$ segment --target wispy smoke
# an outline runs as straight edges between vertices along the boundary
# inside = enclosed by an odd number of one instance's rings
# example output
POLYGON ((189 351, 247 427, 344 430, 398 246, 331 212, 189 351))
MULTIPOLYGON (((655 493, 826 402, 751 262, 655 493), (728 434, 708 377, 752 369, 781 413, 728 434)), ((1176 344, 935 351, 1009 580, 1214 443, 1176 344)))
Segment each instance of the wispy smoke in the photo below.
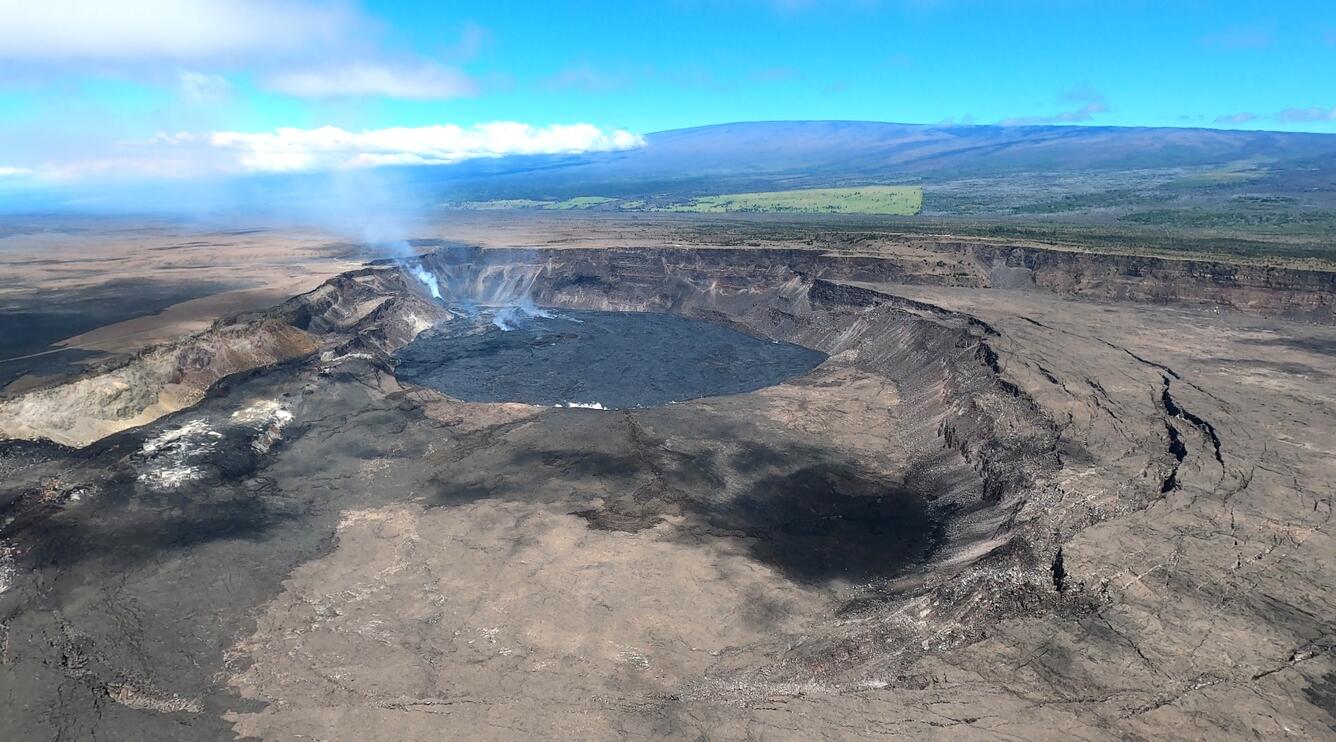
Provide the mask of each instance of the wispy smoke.
POLYGON ((418 263, 410 267, 410 272, 429 289, 433 298, 440 300, 443 298, 440 290, 438 278, 432 273, 424 268, 418 263))
POLYGON ((533 302, 527 298, 513 305, 490 308, 490 313, 493 325, 505 332, 516 329, 523 319, 538 317, 551 319, 554 315, 537 307, 533 302))

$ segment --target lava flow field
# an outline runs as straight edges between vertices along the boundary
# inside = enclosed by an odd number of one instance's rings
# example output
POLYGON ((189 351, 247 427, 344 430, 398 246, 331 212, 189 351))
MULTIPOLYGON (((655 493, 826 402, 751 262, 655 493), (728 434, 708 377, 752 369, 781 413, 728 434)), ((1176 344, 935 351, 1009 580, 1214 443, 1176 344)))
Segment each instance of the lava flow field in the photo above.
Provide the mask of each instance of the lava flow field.
POLYGON ((445 248, 406 260, 363 265, 285 302, 0 402, 0 613, 3 617, 0 738, 297 739, 572 738, 798 739, 915 737, 1137 739, 1291 733, 1317 739, 1336 730, 1336 560, 1330 525, 1336 463, 1330 373, 1336 330, 1266 312, 1074 297, 1079 279, 1038 287, 1035 263, 998 265, 1013 290, 914 280, 899 266, 786 248, 445 248))
POLYGON ((498 322, 493 314, 480 317, 481 322, 453 321, 420 335, 396 354, 396 376, 403 381, 434 388, 452 397, 471 402, 508 402, 603 409, 643 408, 698 398, 752 392, 806 373, 826 359, 826 355, 793 344, 758 339, 741 332, 699 320, 658 313, 577 311, 542 312, 498 322))

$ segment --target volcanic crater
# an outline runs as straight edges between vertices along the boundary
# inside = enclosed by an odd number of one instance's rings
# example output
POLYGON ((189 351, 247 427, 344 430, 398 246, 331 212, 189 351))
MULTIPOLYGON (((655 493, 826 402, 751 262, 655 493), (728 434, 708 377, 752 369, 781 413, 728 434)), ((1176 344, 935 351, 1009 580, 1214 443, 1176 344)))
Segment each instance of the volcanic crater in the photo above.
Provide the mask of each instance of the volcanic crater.
MULTIPOLYGON (((1142 721, 1119 714, 1168 699, 1200 670, 1153 670, 1124 706, 1091 700, 1022 713, 1008 697, 1062 698, 1062 671, 1114 697, 1095 665, 1153 655, 1125 638, 1130 619, 1112 607, 1129 598, 1110 551, 1080 547, 1079 537, 1214 481, 1244 483, 1231 437, 1238 429, 1195 381, 1110 341, 1097 341, 1117 379, 1065 363, 1061 311, 1030 307, 984 320, 947 291, 936 299, 795 265, 778 253, 716 249, 443 249, 413 258, 366 265, 267 311, 248 313, 72 382, 5 401, 4 444, 6 652, 31 671, 27 683, 6 689, 15 704, 58 702, 74 730, 175 733, 398 739, 428 735, 445 713, 460 736, 516 733, 585 738, 749 734, 759 729, 797 737, 855 715, 865 733, 927 732, 926 722, 885 720, 955 698, 968 727, 989 708, 1015 725, 1135 731, 1142 721), (988 677, 970 654, 984 648, 1040 669, 988 677), (1013 656, 1033 632, 1050 632, 1049 660, 1013 656), (1087 444, 1096 429, 1126 444, 1115 457, 1087 444)), ((1299 615, 1271 635, 1304 634, 1299 615)), ((1171 648, 1174 642, 1144 629, 1139 640, 1171 648)))

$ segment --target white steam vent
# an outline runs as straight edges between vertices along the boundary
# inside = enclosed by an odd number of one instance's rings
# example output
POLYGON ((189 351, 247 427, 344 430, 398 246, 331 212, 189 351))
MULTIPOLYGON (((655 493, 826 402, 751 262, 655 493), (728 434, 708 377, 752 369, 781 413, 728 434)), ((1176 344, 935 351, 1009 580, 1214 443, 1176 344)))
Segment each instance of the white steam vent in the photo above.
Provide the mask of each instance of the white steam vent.
POLYGON ((434 299, 441 300, 442 296, 437 277, 431 272, 427 270, 420 264, 415 264, 410 268, 410 272, 429 289, 434 299))
MULTIPOLYGON (((422 262, 408 262, 402 262, 403 269, 425 285, 435 299, 442 301, 459 314, 472 318, 486 317, 498 328, 505 331, 515 330, 522 320, 534 318, 552 318, 550 313, 536 306, 532 297, 533 287, 543 268, 539 265, 442 265, 435 270, 426 268, 422 262)), ((406 244, 398 249, 407 250, 406 244)))

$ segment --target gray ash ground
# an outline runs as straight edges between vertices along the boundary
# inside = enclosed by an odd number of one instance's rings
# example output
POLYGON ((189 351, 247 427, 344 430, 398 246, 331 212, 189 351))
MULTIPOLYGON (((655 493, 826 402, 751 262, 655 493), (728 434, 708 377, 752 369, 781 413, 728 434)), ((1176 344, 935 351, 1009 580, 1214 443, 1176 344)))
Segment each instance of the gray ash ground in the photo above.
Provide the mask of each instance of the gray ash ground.
POLYGON ((518 402, 543 405, 598 404, 607 409, 649 407, 698 398, 742 393, 770 386, 809 372, 828 357, 823 353, 789 343, 769 341, 709 322, 664 314, 565 310, 558 314, 522 318, 507 330, 489 322, 452 321, 421 335, 398 353, 397 378, 436 389, 460 400, 476 402, 518 402))

